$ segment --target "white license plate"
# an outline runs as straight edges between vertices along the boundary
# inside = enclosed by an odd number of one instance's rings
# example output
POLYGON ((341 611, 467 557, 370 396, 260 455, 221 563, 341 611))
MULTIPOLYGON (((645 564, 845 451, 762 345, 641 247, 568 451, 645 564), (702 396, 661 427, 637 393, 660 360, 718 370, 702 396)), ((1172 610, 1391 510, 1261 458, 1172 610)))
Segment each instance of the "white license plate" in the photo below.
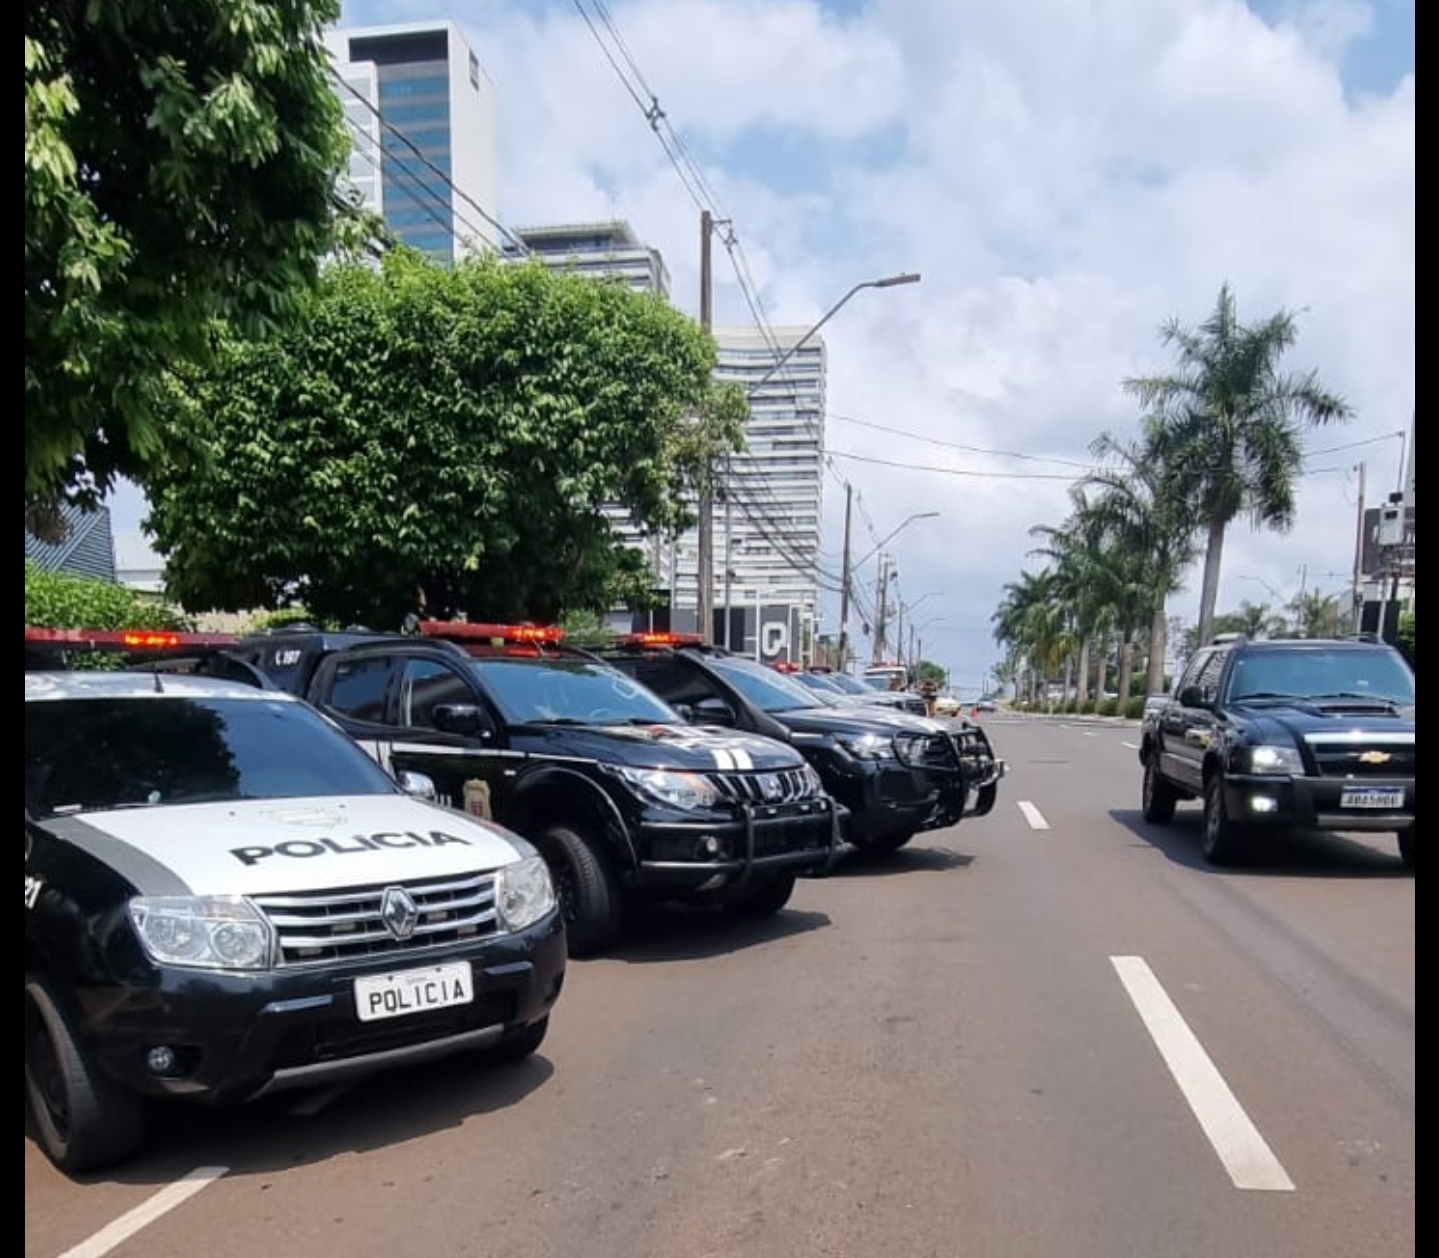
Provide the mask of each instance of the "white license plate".
POLYGON ((359 1021, 367 1022, 471 1003, 474 998, 472 968, 466 961, 394 973, 357 978, 354 982, 354 997, 359 1021))
POLYGON ((1341 808, 1366 809, 1396 809, 1404 807, 1404 791, 1400 789, 1374 788, 1344 788, 1341 793, 1340 804, 1341 808))

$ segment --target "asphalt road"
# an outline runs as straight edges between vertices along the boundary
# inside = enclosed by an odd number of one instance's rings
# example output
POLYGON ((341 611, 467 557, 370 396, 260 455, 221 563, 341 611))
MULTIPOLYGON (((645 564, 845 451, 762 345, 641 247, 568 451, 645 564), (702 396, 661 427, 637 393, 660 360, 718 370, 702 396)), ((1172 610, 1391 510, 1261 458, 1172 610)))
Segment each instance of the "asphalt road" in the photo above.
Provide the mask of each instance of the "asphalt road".
POLYGON ((1409 1258, 1415 1251, 1414 885, 1387 835, 1274 841, 1238 869, 1212 870, 1198 858, 1199 809, 1185 804, 1168 828, 1141 821, 1134 725, 1000 717, 984 718, 1010 769, 994 814, 919 838, 886 863, 845 862, 831 878, 803 883, 786 912, 749 926, 693 914, 659 915, 609 958, 574 963, 548 1040, 533 1060, 486 1075, 461 1062, 373 1080, 338 1094, 229 1112, 171 1114, 145 1157, 90 1181, 64 1179, 25 1138, 25 1255, 143 1258, 446 1255, 513 1258, 1409 1258))

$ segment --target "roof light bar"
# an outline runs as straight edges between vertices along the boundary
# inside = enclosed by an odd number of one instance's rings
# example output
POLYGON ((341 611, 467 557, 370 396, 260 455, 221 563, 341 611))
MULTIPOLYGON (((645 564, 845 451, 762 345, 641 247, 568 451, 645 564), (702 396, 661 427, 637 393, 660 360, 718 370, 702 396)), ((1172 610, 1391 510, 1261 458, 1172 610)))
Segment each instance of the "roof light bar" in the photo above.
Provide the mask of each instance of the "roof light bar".
POLYGON ((619 636, 616 641, 619 646, 670 646, 701 645, 704 641, 703 635, 696 633, 642 632, 619 636))
POLYGON ((135 651, 225 647, 237 645, 240 639, 229 634, 137 629, 111 630, 46 628, 25 626, 25 645, 135 651))
POLYGON ((566 634, 562 627, 525 624, 472 623, 427 620, 419 622, 418 631, 423 636, 459 641, 482 641, 497 645, 520 643, 543 644, 558 644, 566 634))

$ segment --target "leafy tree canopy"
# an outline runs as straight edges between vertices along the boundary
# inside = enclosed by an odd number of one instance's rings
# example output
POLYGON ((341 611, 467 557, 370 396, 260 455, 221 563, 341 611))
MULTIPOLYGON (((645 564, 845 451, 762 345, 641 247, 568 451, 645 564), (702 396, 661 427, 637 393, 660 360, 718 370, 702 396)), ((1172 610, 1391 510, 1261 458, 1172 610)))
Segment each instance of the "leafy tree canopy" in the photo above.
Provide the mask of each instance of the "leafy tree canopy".
POLYGON ((33 0, 25 6, 25 437, 27 517, 43 518, 60 495, 93 506, 122 474, 139 480, 166 440, 153 404, 157 383, 171 365, 204 360, 215 318, 252 331, 270 326, 292 312, 331 242, 333 185, 349 151, 340 105, 330 83, 321 32, 341 14, 339 0, 184 0, 33 0))
POLYGON ((682 492, 717 448, 739 448, 745 409, 742 393, 713 386, 714 345, 700 327, 658 298, 590 278, 552 273, 542 266, 476 258, 445 268, 398 249, 377 268, 352 263, 328 267, 302 321, 264 341, 226 339, 215 368, 175 391, 174 430, 187 435, 149 479, 150 522, 172 594, 190 610, 272 608, 300 602, 318 616, 390 627, 413 609, 440 618, 464 613, 474 620, 557 620, 567 612, 604 610, 620 598, 643 599, 653 582, 641 553, 621 546, 601 507, 619 503, 643 529, 666 531, 687 524, 682 492))

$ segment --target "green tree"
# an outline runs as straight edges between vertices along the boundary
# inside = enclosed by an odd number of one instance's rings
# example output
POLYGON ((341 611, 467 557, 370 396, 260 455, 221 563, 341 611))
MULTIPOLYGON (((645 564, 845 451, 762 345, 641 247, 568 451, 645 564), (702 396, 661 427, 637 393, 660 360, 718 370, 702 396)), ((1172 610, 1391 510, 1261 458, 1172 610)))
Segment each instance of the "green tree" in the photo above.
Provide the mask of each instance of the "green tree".
POLYGON ((146 0, 33 0, 25 6, 25 453, 27 523, 54 533, 54 505, 62 495, 92 506, 112 488, 118 474, 139 480, 166 440, 154 397, 168 368, 207 356, 216 319, 250 331, 270 326, 292 312, 332 241, 334 184, 349 149, 341 111, 330 81, 321 32, 340 15, 339 0, 194 0, 167 4, 146 0))
POLYGON ((1305 427, 1346 420, 1353 414, 1346 401, 1322 387, 1315 372, 1291 376, 1280 371, 1281 360, 1297 339, 1296 315, 1284 309, 1255 325, 1240 324, 1229 285, 1221 288, 1214 311, 1197 329, 1186 329, 1171 319, 1161 327, 1161 341, 1176 350, 1178 362, 1173 373, 1126 379, 1123 387, 1163 424, 1168 467, 1207 536, 1199 610, 1199 641, 1207 641, 1212 628, 1226 531, 1235 519, 1246 514, 1255 527, 1287 532, 1294 524, 1295 482, 1303 463, 1302 437, 1305 427))
POLYGON ((714 341, 661 299, 611 283, 483 258, 443 267, 400 249, 376 269, 353 264, 328 267, 302 320, 266 341, 226 340, 215 368, 177 390, 174 428, 187 434, 150 477, 150 523, 172 595, 191 610, 272 608, 298 601, 318 616, 391 627, 411 609, 436 617, 546 621, 647 596, 654 583, 641 551, 622 546, 602 507, 622 505, 641 528, 668 532, 686 525, 685 492, 718 439, 738 448, 744 411, 742 395, 713 389, 714 341))

